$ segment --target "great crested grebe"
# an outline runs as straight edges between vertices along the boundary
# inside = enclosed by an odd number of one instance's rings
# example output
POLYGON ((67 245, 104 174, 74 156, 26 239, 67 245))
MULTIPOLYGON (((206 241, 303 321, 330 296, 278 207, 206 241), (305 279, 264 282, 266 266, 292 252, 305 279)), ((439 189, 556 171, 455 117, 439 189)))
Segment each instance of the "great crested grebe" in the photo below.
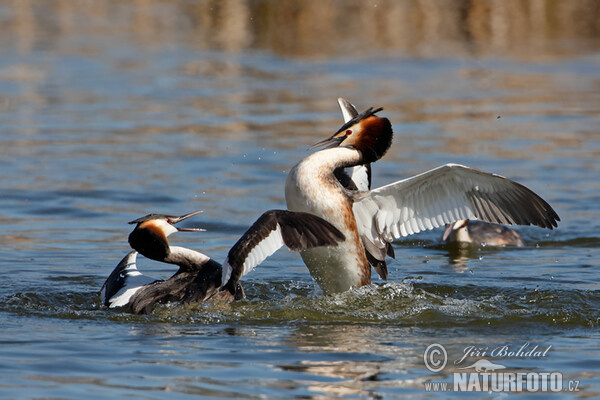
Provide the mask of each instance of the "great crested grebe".
POLYGON ((524 243, 519 233, 503 225, 483 221, 459 220, 447 225, 442 236, 442 241, 449 243, 468 243, 486 246, 496 246, 500 247, 507 246, 512 246, 523 247, 524 243))
POLYGON ((266 258, 284 245, 294 251, 309 249, 318 246, 334 246, 345 239, 342 233, 328 222, 315 215, 284 210, 270 210, 261 215, 256 221, 231 248, 223 265, 201 253, 187 248, 170 245, 166 237, 177 231, 201 231, 193 228, 178 228, 173 225, 199 213, 195 212, 177 217, 159 214, 150 214, 130 222, 137 225, 129 236, 129 243, 134 250, 125 256, 109 276, 101 290, 102 301, 108 308, 127 307, 134 313, 151 313, 157 302, 178 302, 182 303, 199 302, 211 299, 229 301, 244 298, 244 292, 238 280, 266 258), (167 280, 154 279, 144 275, 136 267, 137 252, 151 259, 180 266, 178 271, 167 280))
MULTIPOLYGON (((504 246, 512 246, 523 247, 524 243, 519 233, 503 225, 489 222, 474 220, 460 220, 450 224, 447 224, 441 240, 449 243, 469 243, 479 245, 485 245, 501 247, 504 246)), ((371 189, 371 168, 370 164, 365 164, 343 169, 339 169, 335 171, 336 176, 342 185, 347 188, 365 191, 371 189)), ((338 103, 340 107, 345 124, 359 114, 355 106, 343 98, 338 98, 338 103)), ((393 257, 393 249, 389 255, 393 257)))
POLYGON ((415 176, 369 191, 350 190, 342 185, 336 176, 336 170, 375 162, 385 154, 391 145, 393 133, 390 120, 374 115, 383 109, 371 109, 354 116, 330 137, 312 146, 311 149, 323 146, 327 148, 313 153, 292 168, 286 181, 285 196, 289 210, 307 212, 321 217, 330 222, 342 232, 347 239, 334 248, 302 250, 301 255, 311 274, 326 294, 344 291, 370 283, 372 261, 384 263, 391 242, 395 239, 464 219, 477 219, 504 224, 535 225, 552 230, 560 219, 549 204, 525 186, 498 175, 457 164, 447 164, 415 176))

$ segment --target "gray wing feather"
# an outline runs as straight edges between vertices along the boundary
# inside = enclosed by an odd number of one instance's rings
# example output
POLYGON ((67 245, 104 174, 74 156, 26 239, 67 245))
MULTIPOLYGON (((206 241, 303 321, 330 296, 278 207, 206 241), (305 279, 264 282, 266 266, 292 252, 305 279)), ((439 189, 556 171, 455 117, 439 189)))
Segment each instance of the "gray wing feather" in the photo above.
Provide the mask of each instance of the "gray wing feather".
POLYGON ((366 248, 375 256, 379 255, 388 243, 400 237, 439 227, 461 219, 476 219, 503 224, 534 225, 551 229, 556 226, 560 218, 548 203, 532 191, 524 186, 499 175, 484 172, 457 164, 447 164, 410 178, 403 180, 372 190, 368 195, 356 200, 353 207, 360 235, 366 248))

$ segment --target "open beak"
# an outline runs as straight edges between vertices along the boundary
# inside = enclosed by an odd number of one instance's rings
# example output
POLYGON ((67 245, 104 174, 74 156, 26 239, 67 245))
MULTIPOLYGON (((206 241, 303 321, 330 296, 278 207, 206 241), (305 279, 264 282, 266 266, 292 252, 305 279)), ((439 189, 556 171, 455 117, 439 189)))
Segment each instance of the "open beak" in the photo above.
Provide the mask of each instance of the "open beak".
POLYGON ((332 136, 326 139, 312 145, 308 150, 310 150, 314 149, 318 147, 323 147, 323 149, 333 148, 338 146, 343 142, 346 137, 347 136, 343 135, 337 136, 340 134, 338 133, 337 133, 332 136))
MULTIPOLYGON (((189 218, 202 212, 204 211, 199 210, 201 211, 197 211, 183 215, 184 216, 174 217, 169 219, 169 224, 174 225, 189 218)), ((181 228, 177 227, 175 228, 179 231, 188 232, 197 232, 206 231, 205 229, 197 228, 181 228)))

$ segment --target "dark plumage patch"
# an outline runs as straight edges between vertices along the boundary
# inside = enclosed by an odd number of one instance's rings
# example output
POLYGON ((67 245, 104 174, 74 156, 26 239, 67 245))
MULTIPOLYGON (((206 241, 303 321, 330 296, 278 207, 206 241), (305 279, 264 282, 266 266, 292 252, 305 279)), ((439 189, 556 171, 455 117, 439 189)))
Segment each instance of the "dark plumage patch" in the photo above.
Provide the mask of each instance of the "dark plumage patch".
POLYGON ((355 191, 358 190, 356 184, 352 181, 351 177, 347 174, 343 167, 342 168, 338 168, 334 171, 334 175, 340 184, 346 189, 355 191))
POLYGON ((214 260, 210 260, 199 268, 195 270, 185 271, 180 270, 168 280, 158 281, 145 286, 136 292, 132 297, 129 303, 130 308, 133 313, 138 314, 143 313, 147 314, 151 313, 157 303, 165 303, 169 302, 186 303, 202 302, 212 297, 218 290, 221 284, 222 268, 220 264, 214 260))
POLYGON ((225 287, 232 293, 235 293, 235 286, 243 272, 243 265, 250 253, 279 226, 284 244, 293 251, 297 251, 322 246, 332 246, 345 240, 345 236, 330 223, 319 217, 308 213, 283 210, 270 210, 261 215, 258 219, 242 236, 231 249, 228 254, 228 260, 232 270, 231 276, 225 287))
POLYGON ((163 261, 168 255, 170 251, 168 242, 164 234, 160 231, 151 230, 151 227, 143 227, 139 226, 131 232, 128 238, 129 243, 131 247, 148 258, 159 261, 163 261))
POLYGON ((387 264, 385 260, 379 260, 376 258, 365 249, 365 251, 369 265, 374 269, 383 280, 387 280, 388 271, 387 266, 387 264))
MULTIPOLYGON (((352 179, 350 175, 344 170, 346 169, 342 167, 334 170, 334 175, 340 184, 346 189, 353 191, 357 191, 358 189, 357 185, 352 179)), ((372 177, 371 179, 372 172, 370 163, 365 165, 367 171, 368 189, 372 188, 371 187, 371 183, 372 177)))
POLYGON ((363 120, 364 120, 369 117, 372 116, 378 112, 383 110, 382 106, 376 109, 375 110, 372 106, 370 108, 359 114, 350 120, 340 127, 338 131, 333 135, 335 135, 349 128, 363 120))
POLYGON ((159 214, 153 213, 128 222, 128 224, 137 224, 152 220, 159 220, 157 219, 167 220, 172 218, 176 218, 176 217, 163 214, 159 214))
POLYGON ((503 225, 481 221, 473 221, 469 220, 466 225, 468 230, 469 235, 472 241, 478 244, 484 243, 493 246, 506 246, 504 245, 521 246, 525 245, 519 233, 503 225))
POLYGON ((129 263, 130 256, 135 252, 131 252, 122 259, 109 276, 103 285, 100 291, 104 291, 104 296, 103 301, 105 306, 107 307, 111 306, 109 300, 115 295, 124 287, 126 279, 126 269, 129 263))
POLYGON ((374 162, 383 157, 392 144, 393 132, 391 122, 386 118, 371 117, 363 122, 364 130, 360 136, 360 141, 355 146, 363 155, 363 159, 364 163, 369 163, 374 162))

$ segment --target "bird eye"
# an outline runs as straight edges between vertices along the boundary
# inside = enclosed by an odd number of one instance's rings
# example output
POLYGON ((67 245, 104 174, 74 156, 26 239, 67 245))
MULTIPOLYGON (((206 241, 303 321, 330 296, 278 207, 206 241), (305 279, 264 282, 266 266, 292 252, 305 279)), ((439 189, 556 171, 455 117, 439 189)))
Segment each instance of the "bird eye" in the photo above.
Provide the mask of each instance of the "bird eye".
POLYGON ((352 134, 352 130, 348 129, 348 131, 347 129, 345 133, 348 137, 348 135, 352 134))

